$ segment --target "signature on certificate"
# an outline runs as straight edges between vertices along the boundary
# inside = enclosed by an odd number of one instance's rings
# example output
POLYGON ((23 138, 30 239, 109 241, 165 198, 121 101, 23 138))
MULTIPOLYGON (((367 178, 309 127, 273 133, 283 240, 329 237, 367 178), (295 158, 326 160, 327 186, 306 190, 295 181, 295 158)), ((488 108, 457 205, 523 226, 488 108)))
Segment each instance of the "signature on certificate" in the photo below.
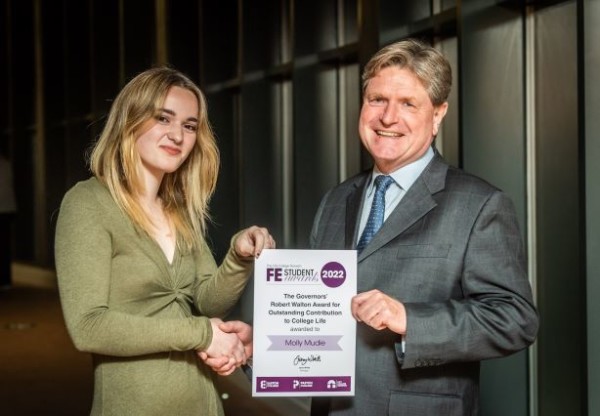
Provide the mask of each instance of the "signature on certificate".
POLYGON ((319 355, 315 355, 311 354, 310 356, 306 357, 300 356, 302 355, 297 355, 294 359, 293 363, 296 367, 297 366, 299 365, 304 366, 309 363, 317 362, 321 362, 321 356, 319 355))

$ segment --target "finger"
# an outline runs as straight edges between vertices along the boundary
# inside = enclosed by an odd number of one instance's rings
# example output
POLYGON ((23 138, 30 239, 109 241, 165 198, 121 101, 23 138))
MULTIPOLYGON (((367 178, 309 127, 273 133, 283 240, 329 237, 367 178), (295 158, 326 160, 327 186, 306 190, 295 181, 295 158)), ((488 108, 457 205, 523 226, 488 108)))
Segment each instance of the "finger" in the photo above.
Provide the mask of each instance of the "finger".
POLYGON ((250 343, 244 346, 244 350, 245 354, 246 362, 253 356, 253 347, 252 343, 250 343))
POLYGON ((237 367, 242 365, 246 363, 246 357, 245 350, 243 344, 240 343, 239 348, 236 348, 236 349, 232 358, 234 361, 234 365, 237 367))
POLYGON ((235 371, 236 367, 232 367, 226 371, 218 371, 217 374, 219 374, 221 376, 227 376, 231 374, 235 371))
POLYGON ((207 357, 204 361, 204 363, 214 369, 215 371, 220 370, 224 367, 229 365, 230 360, 228 357, 224 356, 219 356, 221 357, 207 357))
POLYGON ((257 230, 255 230, 254 237, 254 255, 257 259, 260 255, 260 254, 265 247, 267 243, 268 235, 268 233, 265 228, 257 228, 257 230))
POLYGON ((227 321, 219 324, 219 329, 226 333, 238 332, 240 332, 235 330, 237 321, 227 321))
POLYGON ((237 367, 230 362, 229 362, 225 365, 220 367, 220 368, 214 370, 220 375, 228 375, 232 373, 237 367))
POLYGON ((359 311, 362 304, 361 300, 356 298, 358 296, 354 296, 351 302, 351 313, 354 318, 355 319, 359 322, 363 321, 362 320, 359 311))

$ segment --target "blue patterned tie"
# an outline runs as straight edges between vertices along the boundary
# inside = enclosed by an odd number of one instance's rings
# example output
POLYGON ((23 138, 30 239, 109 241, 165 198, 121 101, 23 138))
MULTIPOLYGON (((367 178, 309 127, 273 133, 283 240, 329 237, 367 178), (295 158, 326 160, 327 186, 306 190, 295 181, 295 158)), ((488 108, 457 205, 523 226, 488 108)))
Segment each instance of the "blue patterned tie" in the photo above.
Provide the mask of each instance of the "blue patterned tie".
POLYGON ((384 221, 385 203, 385 195, 388 188, 394 181, 390 176, 380 175, 375 178, 375 184, 376 188, 367 222, 362 235, 358 243, 357 248, 359 252, 366 246, 381 227, 384 221))

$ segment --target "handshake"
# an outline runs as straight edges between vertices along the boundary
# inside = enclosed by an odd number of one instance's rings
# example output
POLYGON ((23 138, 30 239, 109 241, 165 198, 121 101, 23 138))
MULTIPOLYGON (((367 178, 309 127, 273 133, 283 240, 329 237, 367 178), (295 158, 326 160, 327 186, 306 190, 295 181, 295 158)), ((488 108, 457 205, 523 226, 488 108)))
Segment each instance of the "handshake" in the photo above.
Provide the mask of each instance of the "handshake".
POLYGON ((252 357, 253 349, 252 345, 253 335, 251 326, 241 321, 230 321, 224 322, 218 318, 210 318, 213 335, 212 340, 207 349, 202 351, 198 350, 197 354, 200 359, 217 373, 224 376, 229 375, 237 368, 248 363, 252 357))

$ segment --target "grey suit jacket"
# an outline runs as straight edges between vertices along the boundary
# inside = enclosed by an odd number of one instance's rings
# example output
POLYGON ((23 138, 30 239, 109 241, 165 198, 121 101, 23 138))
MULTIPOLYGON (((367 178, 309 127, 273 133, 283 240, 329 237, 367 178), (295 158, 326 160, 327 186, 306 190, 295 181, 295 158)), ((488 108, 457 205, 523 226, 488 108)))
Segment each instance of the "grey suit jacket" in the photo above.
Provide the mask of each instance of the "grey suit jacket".
MULTIPOLYGON (((373 239, 358 256, 358 293, 376 288, 404 303, 407 313, 406 349, 403 357, 400 344, 401 336, 388 330, 377 331, 360 322, 357 326, 356 395, 352 398, 333 398, 330 415, 391 415, 430 416, 477 415, 479 411, 479 360, 508 355, 526 347, 534 341, 538 327, 538 318, 526 272, 526 260, 513 204, 504 193, 481 179, 449 166, 437 154, 410 189, 373 239)), ((319 249, 351 249, 355 247, 358 220, 370 170, 353 177, 328 192, 323 199, 316 215, 311 236, 311 247, 319 249)))

